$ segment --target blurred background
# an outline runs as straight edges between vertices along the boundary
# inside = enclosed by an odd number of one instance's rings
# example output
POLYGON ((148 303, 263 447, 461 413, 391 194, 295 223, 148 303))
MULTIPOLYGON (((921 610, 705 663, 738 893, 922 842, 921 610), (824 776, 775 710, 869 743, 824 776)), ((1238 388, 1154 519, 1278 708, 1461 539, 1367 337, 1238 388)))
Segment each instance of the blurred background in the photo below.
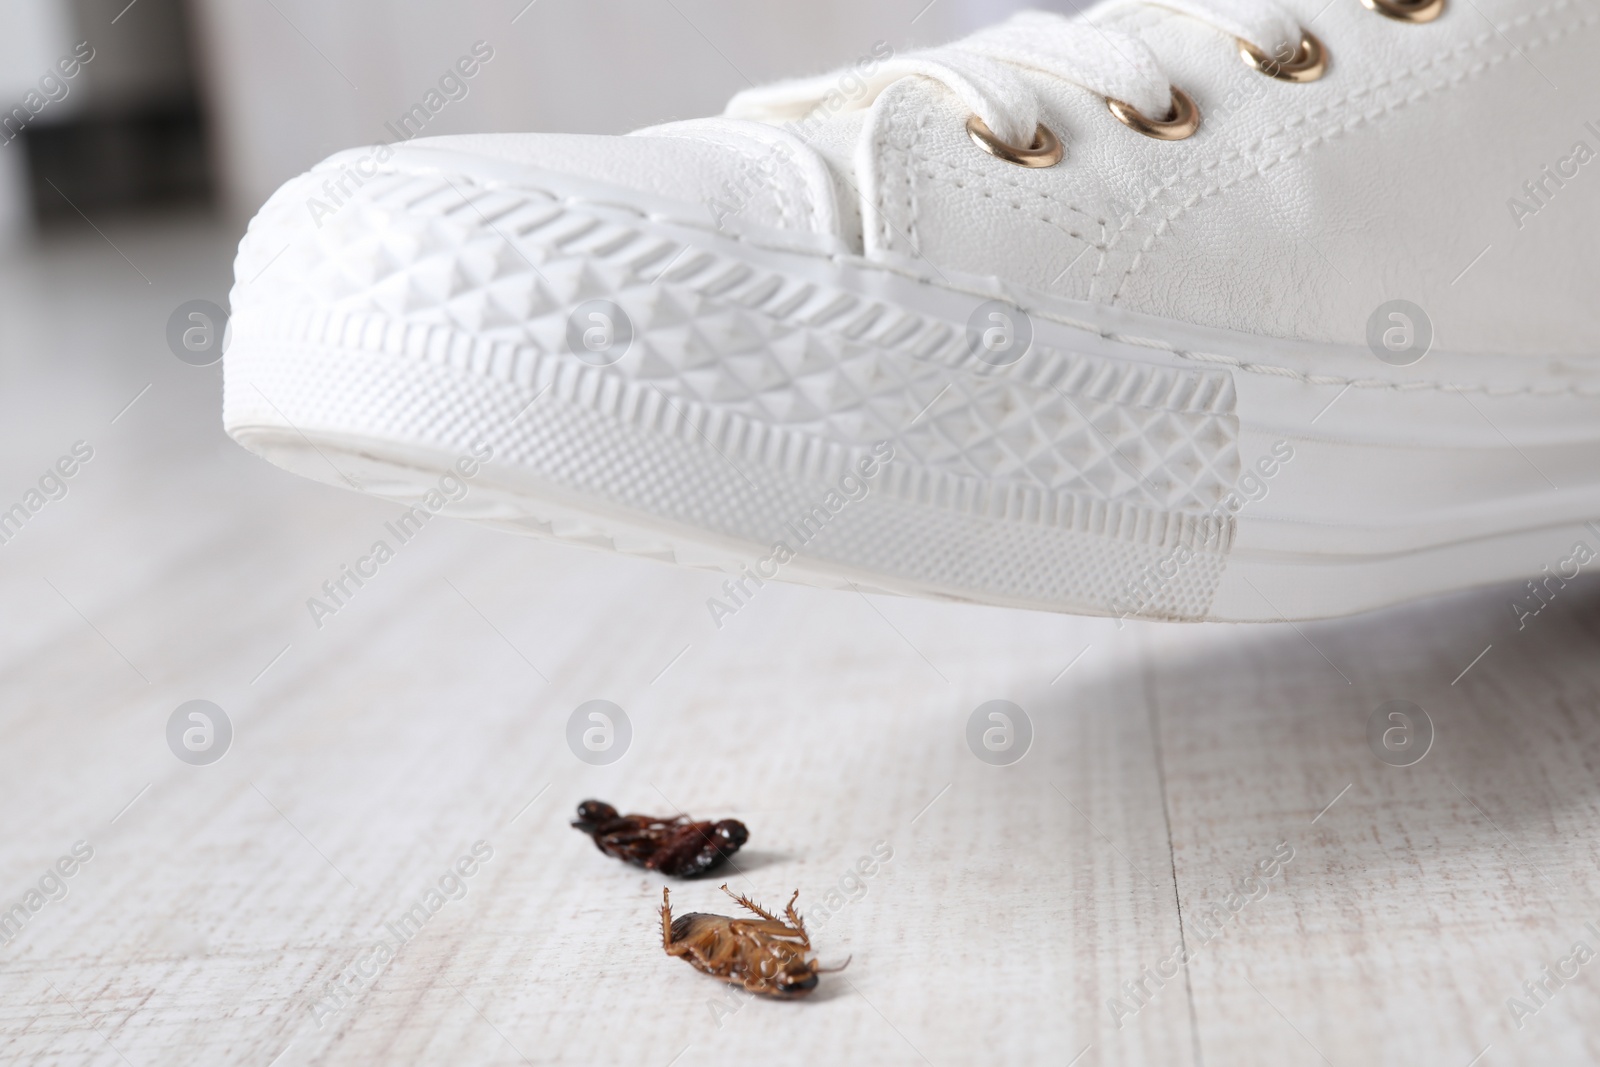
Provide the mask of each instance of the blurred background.
POLYGON ((0 241, 13 248, 58 224, 81 226, 110 214, 179 208, 209 210, 237 224, 280 183, 337 149, 395 138, 387 126, 424 97, 451 64, 480 40, 494 52, 464 98, 451 101, 429 123, 425 134, 528 130, 617 133, 659 122, 718 112, 728 97, 749 84, 837 67, 884 39, 899 49, 946 40, 1026 5, 1018 0, 812 0, 800 5, 720 0, 475 0, 449 4, 409 0, 0 0, 0 241))

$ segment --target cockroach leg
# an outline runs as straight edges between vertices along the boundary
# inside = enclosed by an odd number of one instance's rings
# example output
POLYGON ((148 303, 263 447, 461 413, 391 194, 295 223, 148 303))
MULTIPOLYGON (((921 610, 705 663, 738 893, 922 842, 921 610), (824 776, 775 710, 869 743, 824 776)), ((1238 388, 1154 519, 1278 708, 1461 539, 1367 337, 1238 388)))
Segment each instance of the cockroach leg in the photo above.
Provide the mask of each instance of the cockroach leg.
POLYGON ((677 955, 674 949, 671 931, 672 919, 670 901, 670 889, 664 885, 663 890, 663 901, 660 911, 662 925, 663 949, 670 954, 677 955))
POLYGON ((761 916, 764 920, 782 925, 782 921, 753 902, 747 895, 735 895, 725 883, 720 887, 722 891, 746 908, 761 916))
POLYGON ((800 938, 809 950, 810 945, 808 935, 805 929, 803 920, 796 911, 794 905, 798 898, 799 891, 797 889, 785 907, 785 913, 790 923, 798 930, 800 938))

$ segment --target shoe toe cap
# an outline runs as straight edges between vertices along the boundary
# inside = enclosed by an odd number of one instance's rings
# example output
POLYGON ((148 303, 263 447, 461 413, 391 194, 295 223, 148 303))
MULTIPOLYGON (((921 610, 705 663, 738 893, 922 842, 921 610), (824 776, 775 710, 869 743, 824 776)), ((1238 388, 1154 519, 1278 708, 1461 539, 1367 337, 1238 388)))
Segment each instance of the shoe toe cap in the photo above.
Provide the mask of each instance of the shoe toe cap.
POLYGON ((850 237, 853 202, 820 154, 801 139, 777 127, 751 121, 717 118, 672 123, 625 136, 570 134, 470 134, 420 138, 397 144, 368 146, 335 154, 281 190, 274 200, 292 191, 295 199, 321 199, 329 212, 358 197, 367 179, 386 173, 431 171, 475 181, 544 185, 555 191, 610 198, 689 225, 734 231, 764 230, 836 241, 850 237))
MULTIPOLYGON (((430 263, 453 277, 464 267, 463 249, 487 242, 487 254, 521 260, 506 249, 507 234, 524 232, 536 217, 575 202, 621 210, 618 216, 652 220, 712 233, 755 236, 763 244, 829 254, 848 250, 860 218, 843 184, 813 147, 778 127, 742 120, 718 118, 675 123, 624 136, 561 134, 473 134, 422 138, 341 151, 279 188, 253 219, 235 264, 236 312, 260 305, 331 305, 401 274, 426 274, 430 263)), ((450 289, 451 277, 437 283, 450 289)))

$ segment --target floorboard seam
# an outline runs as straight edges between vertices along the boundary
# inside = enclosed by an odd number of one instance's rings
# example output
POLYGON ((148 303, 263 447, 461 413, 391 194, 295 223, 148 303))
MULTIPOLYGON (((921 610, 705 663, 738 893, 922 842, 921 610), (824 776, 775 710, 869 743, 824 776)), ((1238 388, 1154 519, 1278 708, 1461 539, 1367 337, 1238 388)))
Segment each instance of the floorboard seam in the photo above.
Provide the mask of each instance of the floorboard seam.
POLYGON ((1179 931, 1185 990, 1189 1013, 1195 1067, 1204 1067, 1198 1030, 1198 1021, 1190 973, 1186 932, 1177 877, 1170 808, 1168 799, 1164 753, 1161 737, 1159 707, 1151 677, 1151 665, 1148 658, 1148 649, 1142 641, 1139 651, 1141 681, 1148 713, 1164 822, 1167 835, 1174 901, 1179 931))

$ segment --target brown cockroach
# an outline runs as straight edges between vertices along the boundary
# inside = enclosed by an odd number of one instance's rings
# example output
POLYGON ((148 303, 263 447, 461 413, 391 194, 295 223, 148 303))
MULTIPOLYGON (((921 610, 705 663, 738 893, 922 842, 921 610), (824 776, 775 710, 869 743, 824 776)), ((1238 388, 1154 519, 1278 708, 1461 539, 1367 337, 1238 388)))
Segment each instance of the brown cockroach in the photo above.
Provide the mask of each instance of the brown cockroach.
POLYGON ((745 908, 759 916, 759 920, 739 919, 704 913, 691 913, 672 918, 669 890, 663 886, 663 903, 660 910, 664 951, 683 959, 700 971, 753 993, 781 997, 805 996, 815 988, 820 974, 843 970, 850 960, 835 968, 821 968, 809 956, 812 948, 802 920, 794 909, 798 889, 785 908, 786 921, 765 911, 745 896, 733 894, 724 883, 720 888, 745 908))
POLYGON ((711 871, 739 849, 748 839, 748 829, 738 820, 694 821, 686 815, 660 817, 637 814, 619 815, 614 806, 591 798, 578 805, 578 817, 571 825, 590 835, 601 851, 621 860, 677 877, 697 877, 711 871))

